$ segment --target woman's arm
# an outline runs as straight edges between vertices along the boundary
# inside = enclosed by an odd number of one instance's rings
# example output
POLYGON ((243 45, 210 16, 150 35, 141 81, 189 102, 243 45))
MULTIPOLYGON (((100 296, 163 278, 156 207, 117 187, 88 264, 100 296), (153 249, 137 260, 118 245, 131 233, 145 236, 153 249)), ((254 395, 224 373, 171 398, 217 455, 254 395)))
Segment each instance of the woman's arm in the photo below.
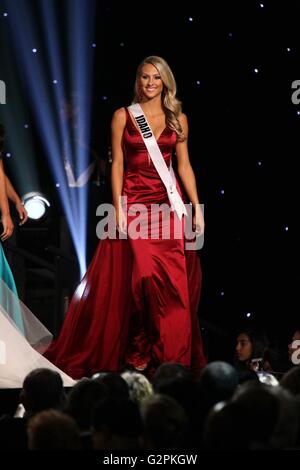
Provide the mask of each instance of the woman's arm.
POLYGON ((23 205, 21 200, 19 196, 16 192, 11 182, 7 176, 6 174, 5 176, 6 186, 7 196, 14 204, 21 220, 20 225, 22 225, 27 221, 28 217, 27 211, 23 205))
POLYGON ((3 165, 2 159, 0 159, 0 207, 2 218, 3 231, 0 236, 2 241, 6 240, 8 238, 12 235, 14 227, 12 220, 10 216, 9 207, 6 190, 6 180, 3 165))
POLYGON ((187 195, 194 209, 193 228, 199 235, 203 234, 204 230, 204 220, 203 215, 200 204, 197 190, 196 179, 192 167, 190 163, 188 149, 188 123, 187 118, 185 114, 181 113, 179 120, 182 127, 183 132, 186 138, 184 142, 178 142, 176 145, 176 153, 178 164, 178 173, 179 175, 187 195))
POLYGON ((126 122, 126 112, 124 108, 121 108, 114 113, 111 124, 112 152, 111 182, 112 186, 112 191, 113 203, 116 211, 117 225, 121 232, 126 230, 126 221, 120 203, 120 198, 122 193, 124 169, 124 158, 122 146, 122 141, 123 133, 126 122))

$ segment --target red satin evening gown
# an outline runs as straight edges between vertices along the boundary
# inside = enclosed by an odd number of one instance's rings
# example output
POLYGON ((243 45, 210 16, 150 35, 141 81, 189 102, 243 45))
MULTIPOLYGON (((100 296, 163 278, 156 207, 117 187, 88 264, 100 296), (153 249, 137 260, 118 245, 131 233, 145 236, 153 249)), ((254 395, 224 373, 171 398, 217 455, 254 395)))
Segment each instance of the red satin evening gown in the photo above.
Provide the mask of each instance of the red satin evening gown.
MULTIPOLYGON (((162 239, 163 221, 159 218, 150 228, 155 235, 150 238, 105 239, 101 240, 90 265, 70 304, 60 335, 51 345, 45 354, 47 358, 72 377, 76 379, 101 371, 120 371, 124 365, 133 365, 137 370, 153 371, 160 364, 166 362, 177 362, 189 367, 195 375, 206 365, 206 359, 203 351, 199 323, 197 315, 200 296, 202 275, 199 258, 196 251, 185 250, 184 239, 175 238, 172 229, 170 239, 162 239)), ((123 137, 123 147, 125 159, 124 181, 122 195, 127 196, 128 224, 134 220, 136 215, 130 213, 133 204, 143 204, 148 210, 151 204, 169 204, 166 190, 148 154, 142 138, 126 109, 127 119, 123 137)), ((169 168, 176 141, 176 133, 166 127, 157 140, 166 163, 169 168)), ((149 214, 140 215, 141 227, 147 222, 149 214)), ((182 190, 177 181, 177 189, 182 196, 182 190)), ((178 217, 171 211, 171 221, 178 217)))

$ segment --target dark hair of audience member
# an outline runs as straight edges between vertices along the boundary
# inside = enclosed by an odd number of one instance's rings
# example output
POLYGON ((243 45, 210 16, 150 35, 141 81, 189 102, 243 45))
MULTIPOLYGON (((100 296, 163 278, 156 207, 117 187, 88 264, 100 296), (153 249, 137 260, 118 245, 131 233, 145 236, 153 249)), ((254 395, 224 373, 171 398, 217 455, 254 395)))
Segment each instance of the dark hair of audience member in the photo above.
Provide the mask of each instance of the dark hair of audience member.
POLYGON ((26 376, 23 383, 23 388, 20 395, 21 401, 26 411, 27 416, 41 411, 52 408, 59 408, 62 406, 64 397, 63 383, 60 375, 58 372, 44 368, 35 369, 26 376))
POLYGON ((47 410, 36 414, 29 421, 27 429, 28 435, 28 445, 30 450, 77 450, 81 449, 80 437, 79 430, 74 420, 70 417, 57 410, 47 410))

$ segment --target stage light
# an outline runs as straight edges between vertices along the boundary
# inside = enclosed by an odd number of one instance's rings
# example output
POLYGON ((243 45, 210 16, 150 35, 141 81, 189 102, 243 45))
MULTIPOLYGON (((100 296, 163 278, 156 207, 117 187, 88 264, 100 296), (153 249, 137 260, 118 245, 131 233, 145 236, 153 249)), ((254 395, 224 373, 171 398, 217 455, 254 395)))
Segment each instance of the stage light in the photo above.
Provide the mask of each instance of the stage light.
MULTIPOLYGON (((65 3, 66 15, 66 46, 69 57, 68 77, 64 74, 65 53, 59 33, 57 13, 54 2, 42 2, 38 19, 34 10, 28 7, 28 0, 19 0, 18 5, 9 2, 10 27, 18 63, 30 102, 46 157, 53 173, 55 183, 68 223, 80 267, 80 277, 82 278, 86 270, 88 185, 75 187, 70 184, 65 165, 65 159, 70 162, 75 181, 90 168, 90 142, 92 110, 92 80, 95 48, 90 45, 96 45, 94 33, 94 21, 96 4, 95 0, 90 0, 88 10, 85 0, 74 0, 65 3), (40 21, 41 15, 45 38, 44 51, 39 60, 32 60, 33 56, 41 55, 41 39, 36 28, 37 21, 40 21), (72 117, 64 110, 66 104, 72 111, 72 117), (84 145, 77 145, 77 142, 84 142, 84 145), (24 24, 27 28, 24 36, 24 24), (47 60, 47 67, 43 66, 47 60)), ((41 200, 34 199, 34 207, 41 206, 41 200)), ((39 189, 39 185, 34 184, 28 187, 39 189)), ((14 128, 13 124, 8 128, 14 128)))
POLYGON ((40 193, 36 192, 31 192, 22 196, 22 201, 25 208, 28 214, 28 217, 33 220, 39 220, 44 217, 50 205, 49 201, 40 193))

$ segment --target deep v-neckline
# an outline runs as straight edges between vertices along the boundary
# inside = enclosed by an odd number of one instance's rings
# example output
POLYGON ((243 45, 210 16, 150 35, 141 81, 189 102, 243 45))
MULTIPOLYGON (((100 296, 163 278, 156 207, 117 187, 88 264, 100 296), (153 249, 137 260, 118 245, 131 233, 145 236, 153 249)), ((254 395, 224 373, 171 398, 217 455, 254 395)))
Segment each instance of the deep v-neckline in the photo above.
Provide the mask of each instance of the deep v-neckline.
MULTIPOLYGON (((133 127, 139 135, 142 140, 143 142, 144 140, 140 131, 138 127, 137 127, 129 110, 127 110, 129 115, 130 120, 133 127)), ((156 140, 158 142, 166 130, 168 126, 165 126, 161 133, 160 133, 158 138, 155 137, 155 134, 154 137, 156 140)), ((145 113, 144 114, 145 116, 145 113)))

